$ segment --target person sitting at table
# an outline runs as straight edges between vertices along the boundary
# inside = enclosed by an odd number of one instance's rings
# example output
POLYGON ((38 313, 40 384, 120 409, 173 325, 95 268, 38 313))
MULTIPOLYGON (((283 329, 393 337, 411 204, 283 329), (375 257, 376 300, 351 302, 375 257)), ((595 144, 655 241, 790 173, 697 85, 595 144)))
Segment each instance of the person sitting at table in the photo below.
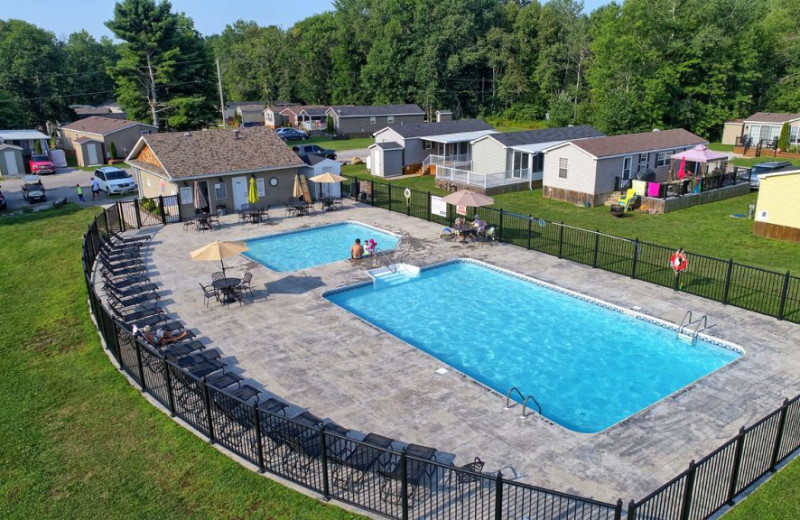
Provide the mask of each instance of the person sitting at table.
POLYGON ((359 238, 355 238, 355 242, 351 248, 351 259, 361 259, 364 254, 364 249, 359 238))
POLYGON ((178 334, 174 335, 170 332, 159 328, 153 333, 151 333, 150 325, 143 327, 142 331, 144 338, 150 343, 157 346, 163 346, 179 342, 187 336, 188 332, 185 330, 178 334))
POLYGON ((479 233, 483 232, 485 229, 487 225, 487 223, 476 216, 472 224, 472 227, 479 233))

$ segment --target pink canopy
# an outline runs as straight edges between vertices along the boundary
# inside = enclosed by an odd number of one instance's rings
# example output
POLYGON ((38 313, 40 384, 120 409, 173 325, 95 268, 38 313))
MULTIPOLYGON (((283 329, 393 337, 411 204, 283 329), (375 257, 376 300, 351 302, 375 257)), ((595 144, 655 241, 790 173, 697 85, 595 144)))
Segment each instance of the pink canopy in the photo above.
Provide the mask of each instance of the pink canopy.
POLYGON ((698 163, 706 163, 729 158, 726 154, 720 153, 710 150, 704 145, 698 145, 693 148, 677 154, 672 155, 670 159, 679 160, 683 160, 698 163))

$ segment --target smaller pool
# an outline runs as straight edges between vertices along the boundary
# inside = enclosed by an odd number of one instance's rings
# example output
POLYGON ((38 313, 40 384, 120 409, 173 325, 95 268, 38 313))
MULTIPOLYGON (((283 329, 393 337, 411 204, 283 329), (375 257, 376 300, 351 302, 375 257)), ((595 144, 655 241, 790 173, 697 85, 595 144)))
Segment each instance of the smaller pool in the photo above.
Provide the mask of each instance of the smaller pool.
POLYGON ((399 236, 377 228, 356 222, 349 221, 339 223, 277 234, 246 240, 249 249, 244 255, 270 269, 280 272, 290 272, 350 258, 350 249, 356 238, 360 238, 362 242, 373 238, 381 250, 387 251, 395 248, 399 240, 399 236))

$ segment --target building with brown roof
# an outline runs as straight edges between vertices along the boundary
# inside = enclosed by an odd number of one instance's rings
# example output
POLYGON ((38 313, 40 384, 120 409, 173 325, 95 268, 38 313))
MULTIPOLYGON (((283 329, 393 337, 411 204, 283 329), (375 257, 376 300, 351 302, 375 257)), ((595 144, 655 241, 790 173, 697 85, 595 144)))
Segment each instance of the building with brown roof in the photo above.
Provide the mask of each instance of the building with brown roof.
POLYGON ((654 182, 666 182, 671 156, 699 144, 708 144, 705 139, 683 129, 668 130, 583 139, 559 144, 546 150, 543 172, 543 197, 581 204, 597 205, 603 204, 622 182, 647 175, 654 182))
POLYGON ((735 146, 755 147, 760 144, 764 147, 773 149, 777 147, 777 142, 784 124, 790 124, 790 146, 800 145, 800 113, 781 113, 757 112, 744 120, 740 139, 736 139, 735 146))
POLYGON ((110 159, 121 159, 128 155, 142 134, 157 133, 159 129, 155 126, 135 121, 98 116, 90 116, 59 127, 60 145, 70 153, 74 153, 80 166, 85 166, 101 164, 110 159), (112 157, 111 148, 113 142, 117 157, 112 157), (90 142, 96 143, 87 145, 90 142))
POLYGON ((194 186, 203 193, 211 211, 223 206, 232 211, 248 201, 249 179, 255 178, 260 203, 282 204, 291 196, 294 177, 305 164, 271 129, 259 127, 231 130, 208 130, 193 132, 178 132, 143 135, 126 160, 134 169, 134 176, 139 187, 140 197, 154 198, 160 196, 178 195, 181 213, 185 218, 194 214, 194 186))

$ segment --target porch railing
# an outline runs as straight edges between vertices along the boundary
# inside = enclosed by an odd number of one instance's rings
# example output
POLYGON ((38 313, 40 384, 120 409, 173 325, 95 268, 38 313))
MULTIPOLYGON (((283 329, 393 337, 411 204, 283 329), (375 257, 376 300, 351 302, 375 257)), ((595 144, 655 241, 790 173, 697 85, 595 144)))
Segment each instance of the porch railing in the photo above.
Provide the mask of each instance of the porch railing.
POLYGON ((447 155, 437 155, 431 154, 423 160, 423 168, 432 165, 439 167, 443 166, 467 170, 471 168, 471 163, 472 161, 471 154, 447 155))
POLYGON ((531 182, 531 172, 529 168, 508 171, 488 174, 475 172, 468 169, 462 169, 445 166, 437 166, 436 173, 436 179, 443 181, 469 185, 485 188, 525 182, 531 182))

